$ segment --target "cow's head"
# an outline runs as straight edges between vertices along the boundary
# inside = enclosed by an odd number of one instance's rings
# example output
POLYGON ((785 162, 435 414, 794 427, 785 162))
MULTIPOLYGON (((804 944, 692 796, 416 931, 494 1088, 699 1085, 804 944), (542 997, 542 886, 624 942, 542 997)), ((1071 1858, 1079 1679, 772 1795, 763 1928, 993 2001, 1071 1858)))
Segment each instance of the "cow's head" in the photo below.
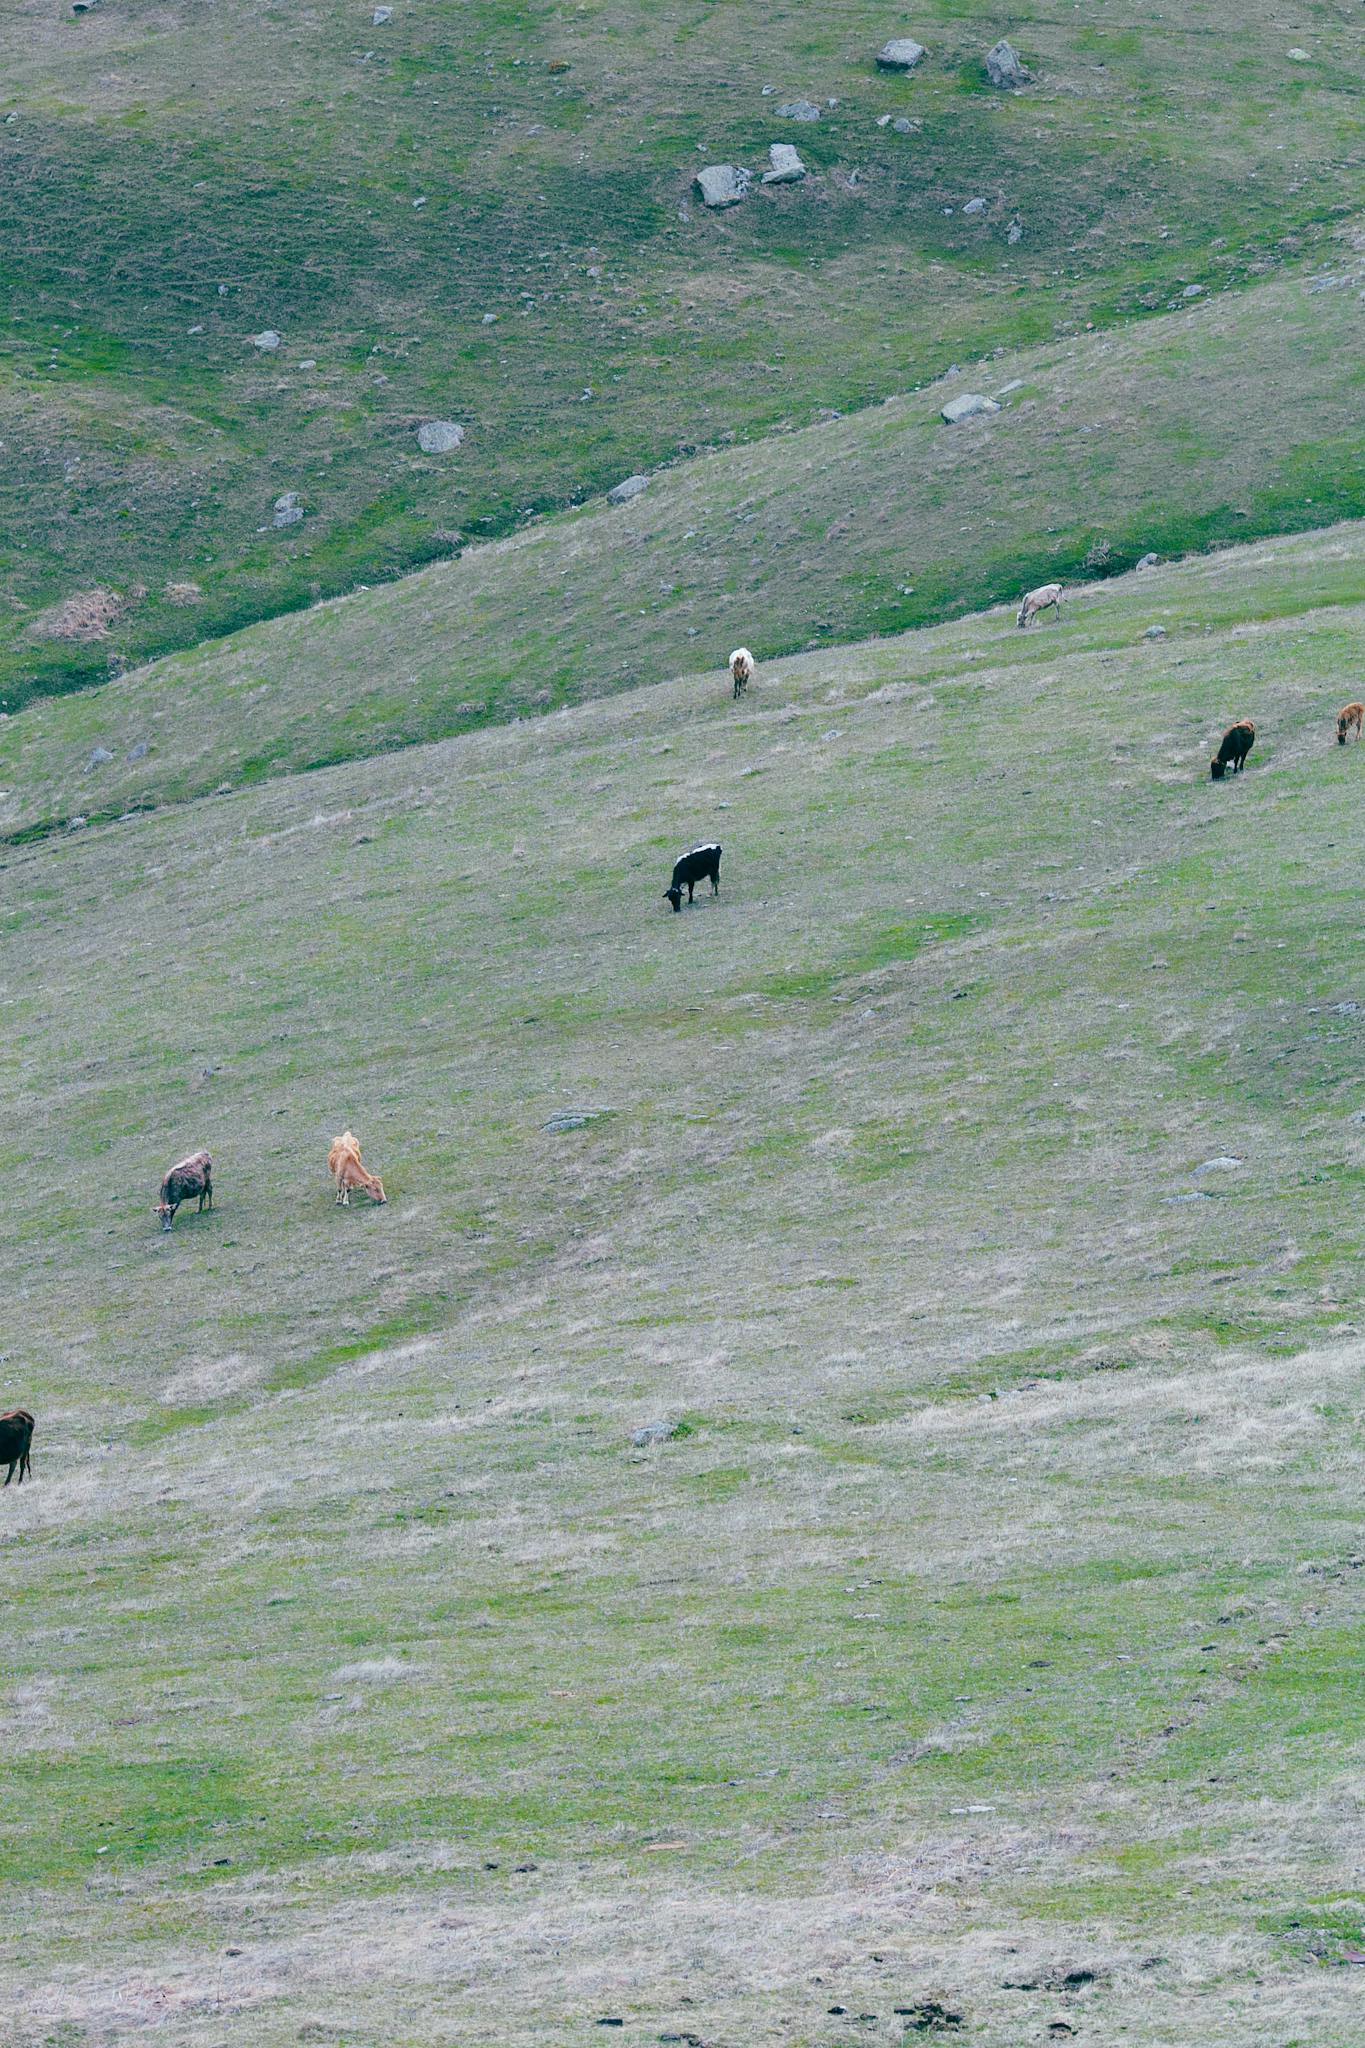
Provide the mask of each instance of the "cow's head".
POLYGON ((154 1212, 160 1219, 160 1226, 163 1231, 169 1232, 172 1227, 173 1209, 169 1203, 163 1201, 154 1206, 154 1212))
POLYGON ((663 892, 665 900, 669 901, 675 914, 680 912, 682 900, 682 890, 679 885, 673 884, 663 892))
POLYGON ((385 1205, 387 1200, 382 1181, 377 1175, 367 1175, 365 1182, 366 1191, 377 1205, 385 1205))
POLYGON ((1210 763, 1212 780, 1223 780, 1225 773, 1225 763, 1215 756, 1210 763))

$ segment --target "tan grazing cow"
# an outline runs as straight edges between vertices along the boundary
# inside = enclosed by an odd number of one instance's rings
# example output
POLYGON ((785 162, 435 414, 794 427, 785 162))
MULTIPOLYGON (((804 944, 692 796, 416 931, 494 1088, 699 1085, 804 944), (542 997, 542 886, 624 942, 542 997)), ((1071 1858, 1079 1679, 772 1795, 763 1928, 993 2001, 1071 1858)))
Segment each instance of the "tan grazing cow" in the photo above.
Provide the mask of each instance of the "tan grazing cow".
POLYGON ((1060 607, 1064 588, 1058 583, 1050 583, 1027 593, 1021 602, 1016 621, 1018 627, 1026 628, 1037 619, 1043 610, 1053 608, 1056 619, 1060 619, 1060 607))
POLYGON ((337 1205, 350 1206, 350 1194, 357 1189, 364 1192, 378 1205, 384 1205, 387 1199, 382 1182, 379 1177, 367 1171, 362 1164, 359 1142, 349 1129, 332 1141, 327 1160, 328 1171, 335 1183, 337 1205))
POLYGON ((738 700, 744 693, 755 672, 755 662, 752 653, 744 646, 733 651, 729 659, 729 667, 733 683, 733 697, 738 700))
POLYGON ((1345 745, 1349 734, 1353 729, 1358 742, 1362 734, 1362 721, 1365 717, 1365 705, 1357 701, 1353 701, 1344 707, 1337 720, 1337 739, 1339 744, 1345 745))

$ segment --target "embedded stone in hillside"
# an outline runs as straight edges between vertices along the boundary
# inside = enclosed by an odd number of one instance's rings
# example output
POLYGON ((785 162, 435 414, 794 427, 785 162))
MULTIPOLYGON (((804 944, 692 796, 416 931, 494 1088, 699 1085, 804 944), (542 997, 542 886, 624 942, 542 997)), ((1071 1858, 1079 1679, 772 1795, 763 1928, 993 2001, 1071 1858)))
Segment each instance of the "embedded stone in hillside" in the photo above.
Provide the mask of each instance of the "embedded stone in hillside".
POLYGON ((372 25, 379 26, 387 24, 392 18, 393 10, 391 6, 384 5, 374 8, 372 19, 372 25))
POLYGON ((669 1441, 677 1434, 677 1428, 674 1423, 667 1421, 658 1421, 643 1426, 632 1433, 631 1441, 633 1446, 641 1448, 669 1441))
POLYGON ((697 174, 695 182, 704 204, 709 208, 724 208, 740 203, 747 195, 751 181, 751 173, 746 169, 727 164, 707 166, 697 174))
POLYGON ((305 516, 299 493, 291 490, 280 495, 274 502, 272 524, 277 529, 286 528, 302 521, 305 516))
POLYGON ((1142 632, 1141 638, 1145 640, 1155 640, 1167 638, 1167 630, 1163 625, 1153 624, 1142 632))
POLYGON ((272 352, 278 349, 280 345, 281 337, 276 331, 268 329, 250 338, 253 346, 260 352, 272 352))
POLYGON ((890 39, 877 54, 876 62, 879 68, 906 73, 912 71, 926 54, 924 47, 911 37, 890 39))
POLYGON ((625 505, 637 498, 647 490, 649 480, 645 475, 637 474, 622 481, 608 491, 607 496, 608 502, 614 505, 625 505))
POLYGON ((821 114, 821 107, 810 101, 802 98, 780 105, 776 110, 779 116, 797 121, 808 122, 819 121, 821 114))
POLYGON ((1137 573, 1148 571, 1160 565, 1161 557, 1156 553, 1148 553, 1139 559, 1135 566, 1137 573))
POLYGON ((460 448, 464 437, 464 428, 457 423, 446 421, 425 421, 418 427, 418 441, 422 452, 430 454, 444 454, 460 448))
POLYGON ((999 89, 1015 91, 1031 80, 1032 75, 1008 41, 1002 37, 986 54, 985 67, 991 83, 999 89))
POLYGON ((769 152, 771 168, 763 174, 761 183, 765 184, 799 182, 806 176, 806 168, 794 146, 782 143, 771 144, 769 152))
POLYGON ((968 393, 949 401, 941 410, 941 416, 946 424, 956 424, 967 418, 999 412, 1000 407, 997 401, 985 395, 968 393))
POLYGON ((114 759, 113 752, 101 745, 97 745, 92 751, 86 763, 86 773, 110 763, 114 759))
POLYGON ((985 213, 987 206, 987 202, 984 198, 976 197, 965 203, 962 209, 964 215, 974 217, 985 213))

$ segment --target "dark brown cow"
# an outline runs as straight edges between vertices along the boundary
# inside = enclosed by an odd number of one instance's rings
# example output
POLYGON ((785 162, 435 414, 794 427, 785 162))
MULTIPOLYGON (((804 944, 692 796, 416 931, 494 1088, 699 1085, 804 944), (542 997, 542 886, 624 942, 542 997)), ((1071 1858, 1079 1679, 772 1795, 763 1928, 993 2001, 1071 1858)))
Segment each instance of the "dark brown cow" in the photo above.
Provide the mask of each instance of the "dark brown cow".
POLYGON ((160 1216, 162 1231, 170 1231, 177 1207, 191 1199, 198 1198, 198 1213, 214 1205, 211 1175, 212 1161, 208 1151, 200 1150, 179 1162, 168 1171, 161 1184, 156 1213, 160 1216))
POLYGON ((30 1448, 35 1422, 33 1415, 24 1409, 17 1409, 0 1415, 0 1464, 7 1464, 8 1470, 4 1484, 8 1486, 17 1466, 21 1485, 26 1471, 31 1478, 30 1448))
POLYGON ((1337 725, 1338 744, 1345 745, 1349 734, 1353 729, 1358 742, 1362 736, 1362 722, 1365 718, 1365 705, 1356 700, 1346 705, 1338 716, 1337 725))
POLYGON ((1222 780, 1229 771, 1234 774, 1241 772, 1255 739, 1255 726, 1251 720, 1242 720, 1231 726, 1224 735, 1217 754, 1211 761, 1211 779, 1222 780))

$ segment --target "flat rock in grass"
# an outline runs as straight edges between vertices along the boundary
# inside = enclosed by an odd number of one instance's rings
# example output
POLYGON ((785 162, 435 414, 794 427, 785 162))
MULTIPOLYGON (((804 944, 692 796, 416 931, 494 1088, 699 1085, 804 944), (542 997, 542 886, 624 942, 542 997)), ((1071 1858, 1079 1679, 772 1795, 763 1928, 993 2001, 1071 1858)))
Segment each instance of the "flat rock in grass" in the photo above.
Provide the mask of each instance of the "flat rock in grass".
POLYGON ((596 1121, 612 1116, 615 1112, 609 1107, 590 1108, 569 1110, 558 1113, 545 1121, 541 1126, 542 1130, 553 1133, 573 1131, 584 1128, 596 1121))
POLYGON ((280 495, 274 502, 272 522, 275 529, 284 529, 302 521, 305 516, 299 493, 291 490, 280 495))
POLYGON ((967 393, 950 401, 941 408, 941 417, 946 424, 954 425, 968 418, 998 413, 1001 408, 996 400, 981 394, 967 393))
POLYGON ((280 347, 281 337, 275 330, 266 329, 251 338, 252 344, 259 352, 267 353, 276 351, 280 347))
POLYGON ((1184 1191, 1169 1196, 1163 1199, 1169 1204, 1186 1204, 1209 1201, 1214 1198, 1202 1191, 1184 1191))
POLYGON ((666 1421, 656 1421, 643 1426, 632 1433, 631 1441, 633 1446, 640 1448, 651 1446, 671 1440, 677 1433, 676 1424, 666 1421))
POLYGON ((779 106, 776 110, 779 116, 792 120, 804 122, 818 121, 821 116, 821 108, 807 99, 798 99, 779 106))
POLYGON ((630 502, 642 495, 648 488, 648 478, 638 473, 622 481, 607 492, 607 500, 610 504, 619 506, 630 502))
POLYGON ((783 143, 771 144, 769 152, 771 168, 763 174, 761 182, 765 185, 798 182, 806 178, 806 168, 794 146, 783 143))
POLYGON ((442 454, 454 451, 460 447, 464 438, 464 427, 454 422, 433 420, 424 422, 418 427, 418 442, 422 452, 430 454, 442 454))
POLYGON ((971 217, 980 216, 987 210, 987 201, 981 197, 976 197, 965 203, 962 209, 964 215, 971 217))
POLYGON ((1243 1162, 1240 1157, 1233 1155, 1219 1155, 1206 1160, 1193 1170, 1194 1174, 1199 1175, 1219 1171, 1232 1171, 1241 1167, 1243 1162))
POLYGON ((694 181, 704 204, 709 208, 722 209, 738 204, 746 198, 752 181, 750 172, 745 168, 727 164, 707 166, 698 173, 694 181))
POLYGON ((1159 624, 1153 624, 1144 630, 1141 636, 1143 640, 1153 641, 1167 638, 1167 629, 1159 624))
POLYGON ((908 74, 916 67, 926 54, 924 47, 911 37, 890 39, 877 54, 876 63, 880 69, 908 74))
POLYGON ((1002 38, 986 53, 985 68, 991 84, 1001 90, 1017 90, 1029 81, 1032 75, 1007 39, 1002 38))

